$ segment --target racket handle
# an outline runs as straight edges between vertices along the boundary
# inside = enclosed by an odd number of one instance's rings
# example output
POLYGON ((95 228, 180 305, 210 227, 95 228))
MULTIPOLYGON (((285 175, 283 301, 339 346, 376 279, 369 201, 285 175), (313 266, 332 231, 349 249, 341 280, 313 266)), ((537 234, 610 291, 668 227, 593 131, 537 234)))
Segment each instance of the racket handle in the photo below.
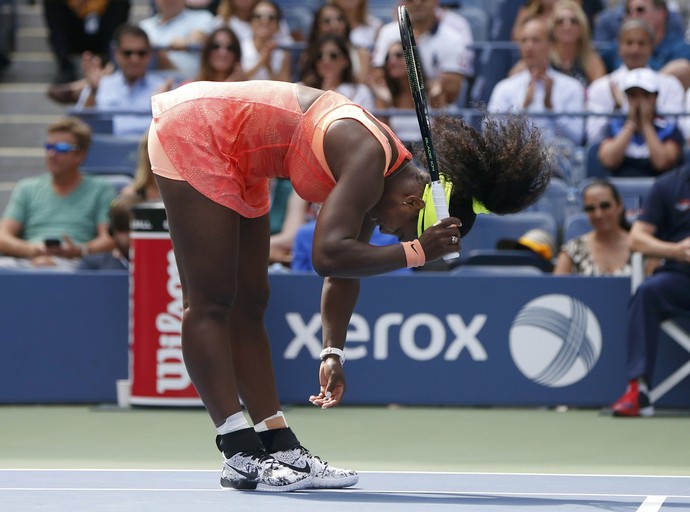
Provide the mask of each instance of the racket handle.
MULTIPOLYGON (((431 185, 432 198, 436 215, 437 221, 444 219, 449 217, 448 206, 446 199, 444 188, 440 181, 433 181, 431 185)), ((447 262, 453 261, 460 257, 460 251, 444 255, 443 259, 447 262)))

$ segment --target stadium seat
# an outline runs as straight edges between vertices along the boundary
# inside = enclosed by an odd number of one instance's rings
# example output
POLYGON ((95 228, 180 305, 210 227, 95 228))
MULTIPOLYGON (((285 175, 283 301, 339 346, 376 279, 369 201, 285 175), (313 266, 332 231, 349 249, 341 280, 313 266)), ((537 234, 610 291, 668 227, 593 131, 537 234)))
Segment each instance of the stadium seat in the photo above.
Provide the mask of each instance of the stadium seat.
POLYGON ((527 265, 499 266, 493 265, 461 265, 449 271, 451 275, 462 276, 490 276, 494 275, 509 276, 539 276, 545 274, 538 268, 533 266, 527 265))
POLYGON ((486 10, 480 7, 468 5, 463 2, 462 5, 457 12, 465 18, 469 23, 474 41, 485 41, 489 39, 490 33, 490 26, 491 20, 489 15, 486 10))
POLYGON ((586 214, 581 212, 568 216, 563 227, 563 242, 565 243, 574 238, 592 230, 592 227, 586 214))
POLYGON ((314 15, 314 11, 307 6, 295 4, 289 4, 283 7, 283 16, 288 25, 291 34, 295 41, 305 41, 308 39, 312 24, 314 15))
POLYGON ((494 87, 498 82, 506 77, 512 65, 516 62, 517 52, 517 48, 515 44, 511 42, 502 42, 486 41, 484 42, 476 42, 473 46, 475 53, 474 65, 475 71, 475 76, 471 91, 469 93, 469 106, 473 107, 478 104, 487 104, 494 87))
POLYGON ((478 250, 472 250, 465 261, 463 265, 474 266, 529 266, 537 268, 542 271, 549 272, 552 270, 552 264, 534 252, 527 250, 480 249, 478 250))
POLYGON ((525 211, 536 211, 550 213, 556 222, 557 226, 563 225, 567 216, 577 210, 578 206, 575 196, 575 189, 567 184, 564 180, 557 178, 552 178, 550 183, 545 192, 536 202, 525 211))
POLYGON ((125 175, 133 178, 137 163, 139 145, 141 140, 139 137, 125 137, 103 134, 94 134, 92 138, 92 145, 85 160, 80 169, 86 174, 119 175, 125 175))
POLYGON ((539 228, 546 230, 557 240, 557 227, 556 222, 552 215, 546 212, 534 211, 529 211, 506 215, 478 215, 470 233, 463 238, 461 244, 461 262, 466 262, 473 250, 482 249, 495 249, 498 241, 504 238, 517 239, 531 229, 539 228))
POLYGON ((598 152, 600 143, 590 144, 586 149, 585 168, 586 172, 585 173, 587 178, 604 177, 610 177, 610 171, 602 165, 598 158, 598 152))

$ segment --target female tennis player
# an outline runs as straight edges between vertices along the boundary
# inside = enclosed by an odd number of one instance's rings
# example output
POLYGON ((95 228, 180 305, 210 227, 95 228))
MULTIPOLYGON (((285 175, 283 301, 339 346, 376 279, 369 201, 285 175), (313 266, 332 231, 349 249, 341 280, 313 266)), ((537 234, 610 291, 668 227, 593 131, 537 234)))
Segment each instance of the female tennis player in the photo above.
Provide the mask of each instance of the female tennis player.
POLYGON ((307 201, 322 204, 313 240, 313 265, 325 278, 322 297, 323 343, 319 393, 310 400, 325 409, 341 402, 345 388, 342 353, 348 325, 358 295, 359 277, 422 265, 459 250, 459 238, 469 231, 479 208, 499 213, 515 212, 534 202, 547 186, 551 172, 538 132, 519 117, 499 123, 488 121, 483 135, 453 117, 437 119, 435 136, 440 168, 445 170, 451 217, 435 221, 428 195, 429 174, 412 161, 412 156, 387 126, 343 96, 294 84, 270 81, 195 82, 153 97, 153 122, 148 142, 151 161, 167 212, 171 236, 185 298, 182 340, 187 370, 218 432, 217 444, 224 457, 221 485, 228 488, 282 491, 355 485, 357 473, 332 467, 304 449, 286 422, 279 402, 263 315, 268 302, 269 210, 268 180, 273 177, 289 178, 298 194, 307 201), (400 245, 379 247, 367 244, 375 225, 401 239, 400 245), (252 429, 241 410, 240 397, 255 425, 252 429))

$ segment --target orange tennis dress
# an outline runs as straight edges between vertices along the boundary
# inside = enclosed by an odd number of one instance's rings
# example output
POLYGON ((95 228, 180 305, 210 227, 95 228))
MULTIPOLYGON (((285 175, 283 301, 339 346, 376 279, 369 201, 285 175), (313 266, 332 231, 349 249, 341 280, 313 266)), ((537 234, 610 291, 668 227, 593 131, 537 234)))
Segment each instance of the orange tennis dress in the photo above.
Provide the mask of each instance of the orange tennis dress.
MULTIPOLYGON (((411 159, 410 153, 387 126, 398 152, 397 160, 392 163, 392 151, 388 139, 368 116, 365 110, 341 95, 330 91, 324 93, 303 114, 298 101, 296 84, 272 81, 248 81, 244 82, 193 82, 172 91, 156 95, 152 99, 153 122, 152 127, 155 131, 150 138, 163 149, 168 163, 181 178, 212 200, 250 218, 260 217, 269 211, 269 179, 276 177, 289 178, 298 194, 308 202, 323 203, 335 185, 335 180, 325 158, 323 147, 325 133, 333 121, 346 118, 357 120, 379 140, 386 154, 386 166, 380 171, 387 177, 406 159, 411 159)), ((156 151, 151 151, 153 172, 166 176, 165 168, 154 155, 156 151)))

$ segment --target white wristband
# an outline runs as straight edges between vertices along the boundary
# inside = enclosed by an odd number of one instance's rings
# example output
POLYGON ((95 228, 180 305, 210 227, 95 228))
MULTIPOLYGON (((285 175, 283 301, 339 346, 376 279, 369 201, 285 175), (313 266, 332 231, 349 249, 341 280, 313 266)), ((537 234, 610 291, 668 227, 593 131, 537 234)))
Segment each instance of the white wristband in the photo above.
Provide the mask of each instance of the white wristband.
POLYGON ((323 362, 323 360, 330 355, 338 355, 341 365, 343 365, 345 361, 345 357, 344 350, 339 349, 334 347, 325 347, 320 354, 320 358, 323 362))

